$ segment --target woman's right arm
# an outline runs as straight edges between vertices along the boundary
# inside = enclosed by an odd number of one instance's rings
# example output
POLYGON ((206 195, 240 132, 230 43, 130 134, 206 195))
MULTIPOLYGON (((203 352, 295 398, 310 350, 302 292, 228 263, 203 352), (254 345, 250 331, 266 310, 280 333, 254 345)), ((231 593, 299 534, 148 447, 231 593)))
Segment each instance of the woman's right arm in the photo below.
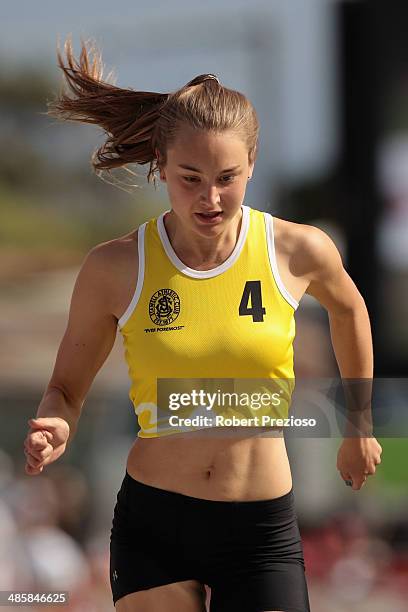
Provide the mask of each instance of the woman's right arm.
POLYGON ((53 372, 37 411, 37 418, 30 422, 31 428, 24 443, 27 462, 25 470, 28 475, 38 475, 44 467, 61 456, 74 436, 87 393, 95 377, 110 353, 115 340, 117 328, 117 319, 114 314, 114 301, 117 296, 115 289, 115 262, 117 258, 118 248, 114 241, 95 246, 87 255, 78 274, 72 296, 67 327, 59 348, 53 372))

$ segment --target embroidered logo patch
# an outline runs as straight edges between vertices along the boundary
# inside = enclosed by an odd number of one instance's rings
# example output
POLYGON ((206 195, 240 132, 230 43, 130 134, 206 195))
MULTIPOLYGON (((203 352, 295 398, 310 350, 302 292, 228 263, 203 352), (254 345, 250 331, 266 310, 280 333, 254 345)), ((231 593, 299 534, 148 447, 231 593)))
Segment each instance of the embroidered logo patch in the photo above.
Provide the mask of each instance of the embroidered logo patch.
POLYGON ((178 295, 173 289, 163 288, 154 293, 151 298, 149 304, 149 315, 154 324, 160 326, 170 325, 174 320, 176 320, 180 312, 180 299, 178 295))

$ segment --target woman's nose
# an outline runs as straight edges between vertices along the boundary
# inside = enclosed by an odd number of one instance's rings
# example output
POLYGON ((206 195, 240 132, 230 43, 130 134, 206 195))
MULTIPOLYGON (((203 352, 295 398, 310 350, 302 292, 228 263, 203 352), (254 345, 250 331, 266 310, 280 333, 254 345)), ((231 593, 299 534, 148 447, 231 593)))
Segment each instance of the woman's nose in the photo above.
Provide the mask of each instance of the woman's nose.
POLYGON ((204 186, 201 195, 201 199, 203 203, 217 204, 218 203, 220 198, 219 195, 218 189, 216 185, 213 184, 211 185, 204 186))

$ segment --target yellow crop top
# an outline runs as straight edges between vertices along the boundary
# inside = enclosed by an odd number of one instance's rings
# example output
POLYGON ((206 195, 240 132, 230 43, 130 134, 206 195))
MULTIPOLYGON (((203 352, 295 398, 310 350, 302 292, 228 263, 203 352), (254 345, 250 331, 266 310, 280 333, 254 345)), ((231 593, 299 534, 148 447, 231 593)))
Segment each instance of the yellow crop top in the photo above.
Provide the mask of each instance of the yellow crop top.
MULTIPOLYGON (((285 395, 284 413, 288 411, 294 384, 293 355, 293 340, 295 336, 295 312, 299 303, 292 297, 283 284, 278 271, 274 243, 274 222, 271 214, 242 205, 242 220, 239 237, 232 253, 222 264, 210 270, 198 271, 188 267, 178 258, 168 238, 163 220, 167 211, 143 224, 138 228, 138 244, 139 264, 137 285, 131 302, 118 323, 123 339, 131 385, 129 395, 137 415, 140 428, 138 436, 144 438, 161 436, 204 428, 203 421, 196 427, 174 424, 170 425, 170 418, 178 411, 158 403, 158 379, 180 379, 180 389, 184 390, 185 379, 191 379, 197 383, 206 379, 211 388, 211 380, 235 380, 235 388, 245 389, 245 379, 279 379, 285 395)), ((181 406, 178 416, 203 415, 203 407, 193 410, 190 406, 181 406)), ((221 403, 214 402, 214 411, 219 413, 221 403)), ((232 415, 237 412, 228 407, 227 414, 232 415)), ((256 411, 247 406, 251 415, 256 411)))

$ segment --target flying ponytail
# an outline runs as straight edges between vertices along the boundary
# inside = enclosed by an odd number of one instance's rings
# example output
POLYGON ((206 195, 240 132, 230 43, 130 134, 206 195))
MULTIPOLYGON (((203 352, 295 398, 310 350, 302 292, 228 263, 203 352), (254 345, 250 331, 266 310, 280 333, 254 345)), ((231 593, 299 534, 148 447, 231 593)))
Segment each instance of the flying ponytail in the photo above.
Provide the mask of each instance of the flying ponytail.
POLYGON ((48 103, 48 115, 64 121, 73 121, 98 125, 106 132, 106 141, 93 153, 91 161, 95 172, 102 177, 102 171, 120 167, 127 167, 131 164, 150 165, 147 180, 155 184, 155 174, 159 169, 159 152, 161 164, 165 164, 167 150, 173 141, 180 125, 184 122, 197 129, 218 131, 231 130, 238 132, 247 144, 250 161, 255 158, 259 127, 255 110, 247 98, 241 93, 222 86, 217 76, 210 73, 197 76, 180 89, 170 93, 161 93, 121 88, 109 82, 111 73, 104 80, 101 56, 94 44, 89 47, 82 40, 79 61, 74 58, 70 37, 64 43, 65 62, 61 51, 57 49, 58 64, 64 75, 68 91, 63 91, 52 101, 48 103))

